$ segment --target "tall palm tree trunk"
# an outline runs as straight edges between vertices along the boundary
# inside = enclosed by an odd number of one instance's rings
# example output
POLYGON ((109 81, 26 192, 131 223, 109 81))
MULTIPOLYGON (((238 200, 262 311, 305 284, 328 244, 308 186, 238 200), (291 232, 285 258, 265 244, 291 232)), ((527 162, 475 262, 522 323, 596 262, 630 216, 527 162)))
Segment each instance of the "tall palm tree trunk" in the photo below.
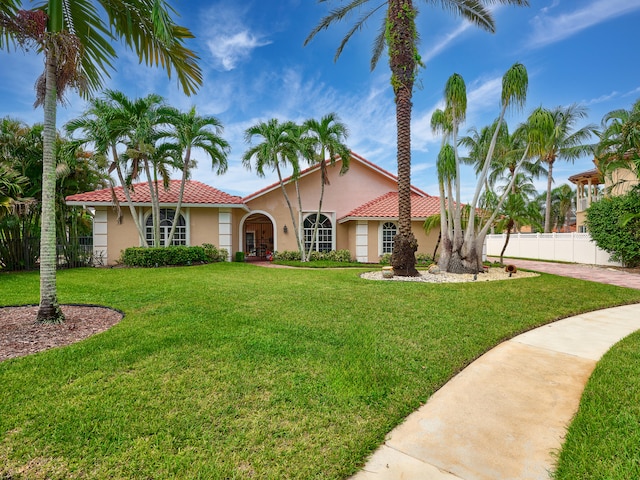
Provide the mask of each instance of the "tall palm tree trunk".
POLYGON ((120 183, 123 189, 123 192, 128 203, 131 216, 139 235, 140 244, 144 247, 149 247, 148 243, 146 239, 145 231, 138 218, 137 212, 133 204, 130 191, 123 174, 122 169, 119 163, 115 144, 112 148, 112 153, 114 157, 115 167, 120 183))
POLYGON ((190 158, 191 148, 189 145, 186 150, 184 159, 183 160, 183 166, 181 182, 179 195, 174 218, 170 232, 167 241, 166 240, 168 247, 172 244, 175 233, 176 227, 178 222, 182 204, 186 181, 189 172, 190 158))
POLYGON ((46 59, 45 73, 46 77, 46 90, 44 102, 43 151, 42 205, 41 226, 40 267, 40 303, 37 318, 37 322, 45 322, 58 323, 64 321, 64 317, 58 305, 56 282, 56 234, 55 189, 56 185, 55 168, 56 109, 57 96, 56 81, 56 66, 53 54, 48 52, 46 59))
POLYGON ((552 175, 553 169, 553 160, 548 160, 548 172, 547 191, 545 209, 545 216, 544 233, 551 233, 551 205, 552 201, 551 194, 553 179, 552 175))
POLYGON ((157 247, 161 247, 160 230, 160 212, 157 193, 156 189, 153 187, 157 187, 157 179, 154 185, 153 178, 149 166, 149 158, 144 158, 144 167, 148 182, 152 206, 153 232, 153 246, 157 247))
POLYGON ((321 155, 322 160, 320 166, 321 185, 321 189, 317 213, 314 225, 310 248, 309 247, 308 257, 310 257, 312 251, 317 238, 318 231, 319 227, 320 217, 322 211, 322 207, 325 188, 327 181, 326 174, 327 176, 326 168, 326 164, 324 158, 324 149, 321 155))
POLYGON ((276 163, 276 169, 281 187, 289 210, 293 226, 294 233, 299 250, 301 254, 301 260, 304 261, 304 250, 305 252, 304 245, 301 241, 300 237, 300 233, 298 227, 298 222, 296 222, 295 217, 292 206, 283 181, 281 171, 277 162, 276 163))
POLYGON ((415 266, 415 253, 417 249, 417 242, 411 231, 411 129, 412 99, 416 62, 416 48, 415 11, 411 0, 389 0, 387 23, 387 37, 393 86, 396 104, 397 142, 399 222, 398 233, 395 238, 392 259, 394 273, 401 276, 418 276, 415 266))

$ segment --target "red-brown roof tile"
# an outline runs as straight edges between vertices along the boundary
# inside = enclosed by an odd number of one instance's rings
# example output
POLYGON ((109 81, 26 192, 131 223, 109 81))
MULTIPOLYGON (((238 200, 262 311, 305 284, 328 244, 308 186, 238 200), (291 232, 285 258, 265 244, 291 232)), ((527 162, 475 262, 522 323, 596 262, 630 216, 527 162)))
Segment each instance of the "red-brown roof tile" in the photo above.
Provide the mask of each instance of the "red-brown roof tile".
MULTIPOLYGON (((233 196, 198 181, 186 181, 182 204, 191 205, 244 205, 242 198, 238 196, 233 196)), ((112 195, 111 188, 67 196, 66 198, 67 203, 98 204, 112 204, 112 195)), ((160 181, 158 186, 159 200, 160 204, 177 204, 181 180, 171 180, 167 191, 160 181)), ((149 188, 147 183, 133 184, 132 202, 136 204, 150 204, 151 200, 149 188)), ((115 187, 115 192, 119 202, 125 204, 126 200, 122 187, 115 187)))
MULTIPOLYGON (((398 205, 398 192, 388 192, 388 193, 368 202, 353 210, 340 219, 341 222, 359 218, 384 218, 397 219, 399 214, 398 205)), ((412 193, 411 198, 411 208, 412 218, 418 218, 422 219, 440 213, 439 197, 428 196, 424 197, 412 193)))

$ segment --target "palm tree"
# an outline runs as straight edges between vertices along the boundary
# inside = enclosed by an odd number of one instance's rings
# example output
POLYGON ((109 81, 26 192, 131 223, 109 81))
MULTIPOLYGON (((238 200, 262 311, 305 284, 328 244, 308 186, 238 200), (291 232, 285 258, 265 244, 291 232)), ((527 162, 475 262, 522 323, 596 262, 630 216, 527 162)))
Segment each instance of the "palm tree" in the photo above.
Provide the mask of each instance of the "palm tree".
POLYGON ((620 109, 609 112, 602 119, 602 131, 600 135, 600 141, 596 148, 596 157, 603 172, 610 176, 619 168, 627 169, 634 173, 640 180, 640 98, 634 104, 630 110, 620 109))
POLYGON ((256 172, 261 177, 265 177, 265 169, 276 170, 282 191, 289 210, 298 248, 301 256, 301 260, 305 262, 305 251, 298 225, 282 176, 282 167, 291 166, 293 171, 291 178, 296 181, 300 172, 298 157, 300 150, 300 127, 292 121, 280 122, 276 119, 272 119, 267 122, 261 122, 245 130, 245 141, 250 144, 255 136, 262 137, 263 141, 247 150, 243 156, 243 166, 250 170, 254 159, 256 172))
MULTIPOLYGON (((371 9, 362 14, 342 40, 336 52, 335 59, 339 57, 344 47, 354 33, 362 28, 367 21, 386 6, 386 12, 379 33, 374 42, 371 60, 371 70, 375 68, 385 46, 388 51, 391 74, 391 82, 394 93, 396 108, 399 221, 399 228, 394 243, 392 262, 395 275, 414 276, 418 274, 415 268, 415 253, 417 249, 417 242, 411 231, 411 125, 413 88, 418 69, 422 64, 417 46, 419 36, 416 27, 417 10, 413 4, 413 0, 384 0, 373 4, 371 9)), ((495 32, 495 24, 487 4, 497 3, 528 6, 528 0, 447 0, 438 3, 445 9, 454 13, 490 32, 495 32)), ((329 12, 311 32, 305 40, 305 45, 313 39, 317 33, 342 20, 350 14, 355 12, 359 13, 368 0, 352 0, 329 12)))
MULTIPOLYGON (((109 90, 104 93, 104 98, 94 98, 90 100, 89 106, 81 116, 68 122, 64 127, 68 134, 72 135, 80 131, 84 135, 76 141, 78 145, 92 144, 97 154, 103 155, 107 158, 111 157, 108 168, 109 174, 115 170, 129 207, 130 213, 139 235, 140 244, 147 247, 148 245, 144 228, 139 221, 137 213, 131 197, 130 183, 125 177, 119 157, 117 147, 126 141, 129 127, 126 121, 122 121, 118 99, 124 94, 120 92, 109 90)), ((114 189, 115 185, 109 176, 112 193, 112 197, 118 210, 118 219, 121 219, 119 203, 114 189)))
POLYGON ((156 152, 156 143, 158 139, 158 132, 161 121, 159 109, 164 106, 164 99, 156 94, 150 94, 145 97, 132 100, 120 92, 111 92, 116 108, 116 123, 125 127, 125 140, 126 150, 121 156, 121 161, 128 165, 128 175, 125 181, 129 184, 138 179, 143 169, 146 176, 152 205, 153 245, 160 246, 160 212, 158 196, 159 183, 157 175, 160 171, 165 187, 168 187, 168 172, 162 165, 162 161, 167 158, 158 156, 156 152))
MULTIPOLYGON (((516 63, 505 73, 502 83, 502 107, 498 119, 494 124, 493 132, 486 146, 481 149, 487 153, 482 163, 482 168, 477 175, 477 183, 472 201, 463 209, 460 200, 461 183, 460 174, 461 159, 458 153, 458 130, 466 115, 466 87, 461 76, 457 74, 452 75, 445 86, 445 111, 437 110, 432 117, 432 128, 436 131, 443 133, 443 145, 437 161, 439 180, 442 242, 443 246, 439 261, 440 268, 447 272, 458 273, 477 273, 481 268, 481 255, 484 238, 503 205, 515 179, 515 175, 501 197, 495 201, 495 207, 489 218, 478 218, 478 206, 487 183, 486 181, 494 156, 506 110, 510 107, 522 107, 525 101, 528 82, 527 72, 523 65, 516 63), (463 214, 468 211, 467 228, 463 229, 463 214), (484 226, 480 220, 484 220, 484 226)), ((522 163, 528 158, 528 148, 525 148, 515 170, 516 174, 522 163)))
POLYGON ((329 165, 334 166, 338 156, 342 159, 340 174, 344 174, 349 170, 350 156, 350 150, 344 142, 348 136, 348 130, 345 124, 340 121, 338 115, 330 112, 319 120, 313 119, 306 120, 302 126, 305 136, 310 140, 313 156, 310 160, 313 164, 317 163, 320 168, 320 176, 321 188, 317 214, 308 254, 313 250, 319 225, 322 208, 325 186, 330 184, 327 169, 327 153, 329 165))
POLYGON ((564 184, 557 187, 552 190, 552 210, 551 214, 553 226, 557 232, 564 230, 565 232, 569 232, 569 223, 575 202, 576 196, 576 192, 568 184, 564 184))
POLYGON ((581 157, 592 153, 594 146, 588 143, 597 130, 595 125, 589 124, 575 131, 576 123, 587 116, 587 108, 573 104, 567 107, 559 106, 550 110, 539 107, 531 115, 539 117, 546 116, 548 127, 543 131, 541 140, 532 152, 538 156, 542 162, 547 165, 547 181, 544 232, 548 234, 551 230, 551 213, 553 174, 553 168, 556 161, 561 160, 573 161, 581 157))
POLYGON ((56 283, 55 192, 55 161, 54 146, 56 135, 56 103, 63 98, 66 89, 71 87, 86 95, 100 88, 116 54, 110 42, 120 39, 148 65, 163 65, 170 77, 174 68, 179 82, 187 94, 194 94, 203 79, 194 53, 184 46, 184 40, 194 37, 189 30, 174 23, 171 17, 173 10, 164 0, 99 0, 95 2, 88 0, 48 0, 43 9, 16 12, 17 1, 4 2, 0 20, 0 47, 6 48, 11 40, 27 49, 33 45, 45 56, 45 71, 37 82, 36 106, 44 105, 43 158, 43 180, 40 269, 40 305, 36 320, 43 322, 63 322, 64 317, 58 305, 56 283), (97 11, 96 3, 102 7, 102 11, 97 11))
POLYGON ((190 175, 190 171, 195 163, 192 154, 193 149, 201 149, 211 160, 212 168, 216 168, 217 175, 223 174, 228 169, 227 154, 230 148, 228 143, 220 136, 223 129, 221 122, 214 116, 198 116, 194 106, 187 112, 182 112, 170 106, 159 110, 161 121, 170 125, 170 130, 165 132, 159 132, 159 138, 175 140, 173 142, 160 145, 159 150, 169 149, 174 151, 179 155, 182 174, 179 195, 173 224, 165 245, 171 245, 172 243, 183 200, 185 184, 190 175))

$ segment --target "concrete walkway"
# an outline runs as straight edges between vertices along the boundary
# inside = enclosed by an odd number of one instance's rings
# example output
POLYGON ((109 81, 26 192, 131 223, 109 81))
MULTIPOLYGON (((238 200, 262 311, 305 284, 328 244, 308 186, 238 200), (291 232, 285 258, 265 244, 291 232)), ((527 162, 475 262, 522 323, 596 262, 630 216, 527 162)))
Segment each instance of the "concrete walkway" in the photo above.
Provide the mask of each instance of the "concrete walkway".
MULTIPOLYGON (((630 273, 616 269, 607 267, 579 264, 570 264, 546 262, 542 261, 513 259, 504 259, 505 263, 513 264, 523 269, 569 277, 609 284, 636 289, 640 289, 640 274, 630 273)), ((496 261, 499 259, 491 257, 489 260, 496 261)))
MULTIPOLYGON (((431 397, 427 403, 407 418, 405 422, 389 433, 384 444, 374 453, 353 480, 537 480, 548 479, 555 462, 554 455, 561 447, 566 429, 577 410, 584 387, 597 362, 606 351, 621 339, 640 328, 640 303, 587 313, 561 320, 525 333, 501 344, 476 360, 431 397)), ((513 260, 516 267, 640 289, 640 276, 614 270, 587 266, 513 260)))

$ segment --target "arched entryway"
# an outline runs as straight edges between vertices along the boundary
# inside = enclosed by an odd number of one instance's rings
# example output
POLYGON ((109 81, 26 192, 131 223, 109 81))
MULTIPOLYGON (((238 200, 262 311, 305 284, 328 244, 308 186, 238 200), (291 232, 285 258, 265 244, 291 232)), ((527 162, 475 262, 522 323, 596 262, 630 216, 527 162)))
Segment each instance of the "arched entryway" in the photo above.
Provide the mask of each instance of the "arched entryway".
POLYGON ((269 254, 274 251, 274 227, 271 219, 263 213, 254 213, 245 218, 242 229, 243 248, 246 260, 265 260, 269 254))

